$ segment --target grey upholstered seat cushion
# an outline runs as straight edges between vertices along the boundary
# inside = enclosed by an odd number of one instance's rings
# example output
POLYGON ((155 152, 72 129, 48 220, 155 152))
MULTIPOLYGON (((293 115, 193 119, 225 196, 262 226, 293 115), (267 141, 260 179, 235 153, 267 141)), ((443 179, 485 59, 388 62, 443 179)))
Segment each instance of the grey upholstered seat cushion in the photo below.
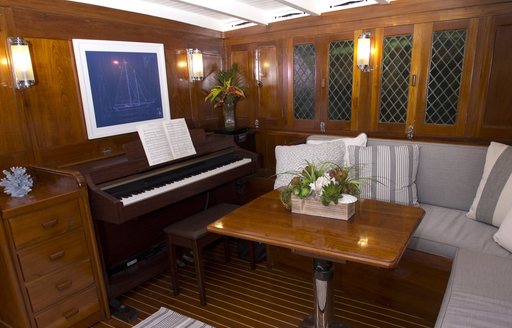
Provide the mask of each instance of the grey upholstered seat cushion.
POLYGON ((466 211, 457 210, 425 204, 420 205, 426 212, 425 216, 416 231, 408 247, 433 254, 453 258, 458 248, 464 248, 489 254, 505 257, 512 259, 512 254, 497 244, 492 237, 498 231, 496 227, 467 218, 466 211))
POLYGON ((500 327, 507 328, 512 327, 512 285, 509 280, 512 275, 512 261, 506 258, 460 249, 457 253, 450 278, 436 323, 436 328, 496 328, 500 327))

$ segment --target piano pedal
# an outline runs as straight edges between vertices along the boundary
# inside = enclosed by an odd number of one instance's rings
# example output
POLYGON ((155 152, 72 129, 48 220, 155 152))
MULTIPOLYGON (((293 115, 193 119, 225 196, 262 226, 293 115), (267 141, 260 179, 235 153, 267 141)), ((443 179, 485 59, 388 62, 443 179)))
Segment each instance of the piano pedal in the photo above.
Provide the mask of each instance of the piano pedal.
POLYGON ((182 257, 182 259, 190 263, 194 263, 194 259, 192 254, 184 254, 182 257))
POLYGON ((128 323, 132 323, 136 318, 137 320, 137 311, 133 308, 129 306, 122 303, 116 299, 112 299, 109 301, 110 311, 111 309, 111 314, 119 319, 128 323))
POLYGON ((186 266, 186 263, 180 259, 178 259, 177 258, 176 263, 179 268, 182 268, 186 266))

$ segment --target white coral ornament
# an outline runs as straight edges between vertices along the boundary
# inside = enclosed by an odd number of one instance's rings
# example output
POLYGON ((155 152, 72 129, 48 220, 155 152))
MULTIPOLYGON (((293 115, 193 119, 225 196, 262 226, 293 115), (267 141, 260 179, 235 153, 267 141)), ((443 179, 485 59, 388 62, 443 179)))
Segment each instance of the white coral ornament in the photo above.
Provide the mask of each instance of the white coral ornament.
POLYGON ((32 177, 26 172, 26 168, 22 167, 11 167, 11 172, 4 170, 2 171, 6 177, 0 180, 0 186, 4 187, 4 193, 5 193, 13 197, 22 197, 29 193, 32 189, 33 183, 32 177))

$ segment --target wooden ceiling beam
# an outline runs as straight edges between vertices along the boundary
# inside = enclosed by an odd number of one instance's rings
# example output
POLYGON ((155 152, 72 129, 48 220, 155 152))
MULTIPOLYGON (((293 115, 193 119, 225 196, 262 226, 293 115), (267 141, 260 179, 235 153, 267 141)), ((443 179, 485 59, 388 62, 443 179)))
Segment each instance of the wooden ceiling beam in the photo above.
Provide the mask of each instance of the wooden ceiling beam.
POLYGON ((300 11, 305 12, 313 16, 320 16, 322 12, 320 6, 318 5, 319 1, 311 0, 278 0, 276 1, 282 4, 296 9, 300 11))
POLYGON ((268 25, 270 21, 270 18, 266 12, 260 9, 245 4, 238 1, 230 0, 215 1, 207 0, 173 0, 178 2, 183 3, 199 8, 234 17, 260 25, 268 25))
POLYGON ((107 1, 103 0, 67 0, 70 1, 93 5, 132 12, 142 14, 173 20, 219 31, 224 30, 224 26, 220 25, 217 19, 211 18, 204 15, 201 15, 188 11, 176 9, 171 7, 154 3, 146 2, 139 0, 107 1))

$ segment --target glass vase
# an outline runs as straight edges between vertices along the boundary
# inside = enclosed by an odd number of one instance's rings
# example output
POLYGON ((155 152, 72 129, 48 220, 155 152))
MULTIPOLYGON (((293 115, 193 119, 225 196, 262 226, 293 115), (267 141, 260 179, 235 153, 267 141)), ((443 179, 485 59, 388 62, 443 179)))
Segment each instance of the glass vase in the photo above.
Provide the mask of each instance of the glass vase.
POLYGON ((235 117, 235 102, 225 102, 223 106, 224 127, 228 130, 232 130, 234 129, 236 124, 235 117))

